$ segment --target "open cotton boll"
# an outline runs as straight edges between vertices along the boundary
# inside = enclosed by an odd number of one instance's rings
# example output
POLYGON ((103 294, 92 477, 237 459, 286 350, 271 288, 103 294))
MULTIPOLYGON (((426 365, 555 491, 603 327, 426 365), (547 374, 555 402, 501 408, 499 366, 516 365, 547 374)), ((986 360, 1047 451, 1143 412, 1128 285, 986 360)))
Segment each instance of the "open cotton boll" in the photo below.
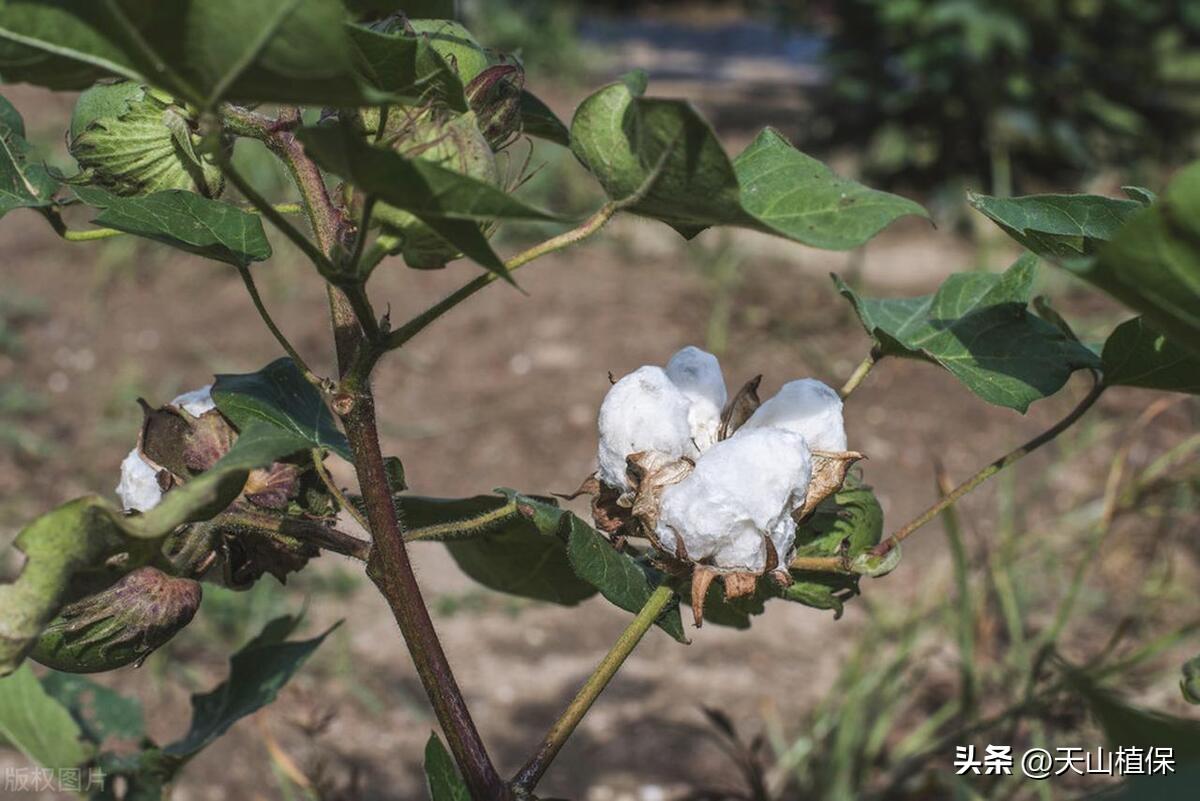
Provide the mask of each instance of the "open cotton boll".
POLYGON ((704 451, 716 443, 719 434, 721 414, 727 402, 728 394, 719 362, 716 356, 694 346, 687 346, 672 356, 665 369, 666 374, 690 401, 688 420, 692 438, 700 451, 704 451))
POLYGON ((210 384, 198 389, 180 395, 171 402, 174 406, 178 407, 194 417, 199 417, 205 413, 216 408, 211 392, 214 385, 210 384))
POLYGON ((762 535, 770 536, 780 560, 786 559, 795 541, 795 524, 789 513, 803 502, 812 473, 811 453, 802 435, 779 428, 760 428, 717 443, 702 456, 689 476, 664 490, 655 533, 664 550, 673 551, 680 537, 689 558, 695 562, 711 558, 716 567, 761 573, 766 566, 767 552, 762 535))
POLYGON ((116 488, 116 492, 120 499, 124 510, 146 512, 158 505, 164 495, 157 479, 157 470, 144 460, 135 447, 125 458, 121 464, 120 473, 120 480, 116 488))
POLYGON ((676 458, 686 456, 694 458, 698 455, 688 425, 689 400, 669 378, 663 369, 655 366, 644 366, 624 377, 611 387, 602 403, 599 415, 599 478, 605 485, 622 489, 629 488, 626 472, 626 459, 630 454, 650 450, 662 452, 676 458))
POLYGON ((843 419, 843 403, 837 392, 824 383, 814 379, 800 379, 785 384, 777 394, 762 404, 740 429, 738 433, 766 427, 782 428, 803 435, 812 450, 843 452, 848 449, 843 419))

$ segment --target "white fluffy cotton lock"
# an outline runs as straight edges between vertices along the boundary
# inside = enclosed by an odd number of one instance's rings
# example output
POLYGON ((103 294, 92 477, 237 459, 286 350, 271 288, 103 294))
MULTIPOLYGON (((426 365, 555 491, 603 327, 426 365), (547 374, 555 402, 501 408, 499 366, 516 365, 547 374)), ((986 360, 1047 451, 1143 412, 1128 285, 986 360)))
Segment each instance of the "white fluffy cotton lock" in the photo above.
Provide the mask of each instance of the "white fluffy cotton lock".
POLYGON ((695 444, 702 453, 716 443, 719 434, 721 415, 729 397, 719 362, 716 356, 694 346, 687 346, 672 356, 665 369, 667 375, 689 400, 688 423, 695 444))
POLYGON ((210 384, 195 390, 181 394, 172 401, 172 405, 178 407, 194 417, 199 417, 205 413, 214 410, 216 406, 211 393, 214 385, 210 384))
POLYGON ((158 505, 162 498, 163 494, 157 478, 157 470, 143 459, 136 448, 129 452, 121 464, 119 482, 116 488, 116 492, 120 499, 124 510, 146 512, 158 505))
POLYGON ((768 558, 763 536, 769 536, 782 563, 794 546, 796 527, 790 513, 803 504, 812 473, 811 453, 802 435, 780 428, 759 428, 718 443, 708 450, 685 479, 664 489, 655 533, 665 551, 673 552, 680 537, 689 558, 697 562, 710 559, 716 567, 762 573, 768 558))
POLYGON ((661 367, 644 366, 617 381, 609 390, 601 406, 599 417, 599 477, 604 484, 621 489, 630 488, 626 473, 626 459, 630 454, 650 450, 659 451, 675 458, 686 456, 692 458, 698 456, 688 424, 689 399, 669 378, 661 367))
POLYGON ((802 435, 812 450, 843 452, 847 450, 847 440, 844 427, 842 399, 834 389, 815 379, 800 379, 785 384, 777 394, 762 404, 739 430, 738 435, 754 430, 771 427, 784 429, 802 435))

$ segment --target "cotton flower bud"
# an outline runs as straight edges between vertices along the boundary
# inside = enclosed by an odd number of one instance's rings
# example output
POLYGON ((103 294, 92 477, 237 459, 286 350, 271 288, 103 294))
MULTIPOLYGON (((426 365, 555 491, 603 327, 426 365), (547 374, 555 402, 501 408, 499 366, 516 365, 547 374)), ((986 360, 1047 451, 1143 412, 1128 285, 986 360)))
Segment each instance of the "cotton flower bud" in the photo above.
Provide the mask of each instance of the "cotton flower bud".
POLYGON ((728 401, 728 393, 719 362, 716 356, 692 345, 679 350, 668 362, 664 372, 689 400, 688 423, 694 443, 700 451, 704 451, 717 442, 721 423, 722 412, 728 401))
MULTIPOLYGON (((404 156, 433 162, 442 167, 494 186, 500 186, 500 175, 491 146, 478 127, 474 113, 458 114, 436 105, 415 109, 394 108, 389 113, 384 141, 397 152, 404 156)), ((431 228, 409 212, 381 203, 376 205, 373 220, 388 233, 400 239, 399 251, 409 266, 418 269, 437 269, 459 256, 458 249, 448 243, 431 228)))
POLYGON ((494 151, 500 151, 514 140, 521 131, 521 97, 525 78, 523 68, 518 64, 498 64, 484 70, 466 86, 466 95, 470 108, 476 115, 478 126, 494 151))
POLYGON ((633 489, 627 474, 627 459, 632 454, 651 451, 675 458, 699 456, 688 425, 689 399, 670 379, 661 367, 644 366, 616 382, 607 393, 599 412, 599 479, 606 486, 621 489, 633 489))
POLYGON ((758 574, 778 568, 792 552, 797 527, 791 512, 803 505, 812 473, 812 457, 802 435, 772 427, 743 432, 710 448, 686 478, 664 489, 655 534, 662 549, 696 563, 706 562, 720 569, 758 574))
POLYGON ((222 173, 209 155, 198 153, 202 139, 196 129, 197 121, 193 113, 166 93, 128 81, 96 85, 80 95, 72 116, 68 148, 80 166, 83 179, 120 196, 142 195, 170 189, 189 190, 208 197, 220 196, 224 183, 222 173))
POLYGON ((843 404, 837 392, 827 385, 815 379, 802 379, 786 383, 776 395, 764 402, 745 423, 741 430, 770 427, 782 428, 802 435, 813 451, 846 452, 847 444, 842 412, 843 404))
POLYGON ((406 22, 413 32, 427 39, 431 46, 458 75, 463 84, 467 85, 488 68, 490 61, 488 53, 465 27, 459 23, 451 20, 431 19, 411 19, 406 22))
POLYGON ((152 567, 142 567, 131 572, 107 589, 68 605, 44 631, 31 654, 36 661, 56 670, 75 673, 99 672, 139 663, 169 640, 192 620, 200 604, 202 591, 199 583, 190 579, 172 577, 152 567))

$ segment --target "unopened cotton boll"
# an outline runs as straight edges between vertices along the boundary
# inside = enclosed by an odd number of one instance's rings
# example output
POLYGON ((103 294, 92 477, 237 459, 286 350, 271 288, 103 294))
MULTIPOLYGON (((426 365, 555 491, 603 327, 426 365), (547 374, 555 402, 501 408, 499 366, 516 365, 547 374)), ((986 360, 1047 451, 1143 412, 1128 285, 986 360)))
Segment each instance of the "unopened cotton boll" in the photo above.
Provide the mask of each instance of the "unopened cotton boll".
POLYGON ((782 563, 794 546, 796 527, 790 512, 803 504, 812 473, 811 453, 802 435, 779 428, 759 428, 717 443, 702 456, 689 476, 664 490, 655 534, 664 549, 674 551, 679 537, 690 560, 697 562, 710 558, 716 567, 761 573, 766 568, 767 552, 762 536, 769 536, 782 563))
POLYGON ((767 427, 782 428, 802 435, 812 450, 843 452, 848 449, 843 419, 843 403, 837 392, 826 384, 814 379, 800 379, 785 384, 777 394, 762 404, 740 429, 739 433, 767 427))
POLYGON ((180 395, 171 402, 174 406, 178 407, 194 417, 199 417, 205 413, 214 410, 216 406, 211 393, 214 385, 210 384, 197 389, 180 395))
POLYGON ((719 362, 716 356, 693 346, 687 346, 672 356, 665 369, 666 374, 690 401, 688 420, 691 435, 698 449, 703 452, 716 443, 719 434, 721 415, 728 399, 728 393, 719 362))
POLYGON ((157 470, 143 459, 135 447, 125 458, 121 464, 120 473, 120 480, 116 488, 116 492, 120 499, 124 510, 146 512, 158 505, 164 495, 157 479, 157 470))
POLYGON ((692 443, 688 422, 689 400, 669 378, 663 369, 655 366, 644 366, 624 377, 611 387, 602 403, 599 415, 599 478, 605 485, 622 489, 629 487, 626 471, 626 459, 631 454, 643 451, 658 451, 673 457, 696 457, 698 453, 692 443))

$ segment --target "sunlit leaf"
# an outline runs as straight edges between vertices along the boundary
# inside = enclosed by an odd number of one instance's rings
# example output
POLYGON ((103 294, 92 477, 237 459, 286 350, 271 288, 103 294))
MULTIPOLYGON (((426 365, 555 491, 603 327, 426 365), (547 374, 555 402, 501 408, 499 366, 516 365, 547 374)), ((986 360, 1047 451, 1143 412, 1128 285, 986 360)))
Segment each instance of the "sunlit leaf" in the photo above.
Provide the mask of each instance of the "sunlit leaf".
POLYGON ((206 198, 193 192, 182 190, 167 190, 142 196, 120 197, 93 189, 80 192, 89 204, 101 206, 101 212, 93 222, 97 225, 112 228, 160 242, 187 252, 238 266, 244 266, 270 258, 272 251, 263 229, 261 218, 222 201, 206 198))
POLYGON ((931 361, 947 369, 975 394, 992 403, 1024 412, 1032 402, 1056 393, 1075 370, 1101 367, 1098 357, 1055 325, 1038 317, 1027 308, 1031 295, 1037 259, 1027 253, 1002 274, 974 272, 952 274, 933 295, 898 299, 875 299, 862 297, 836 277, 839 292, 851 303, 868 333, 875 339, 884 354, 931 361))
POLYGON ((1002 198, 970 193, 968 199, 972 206, 992 220, 1024 246, 1038 255, 1053 258, 1070 258, 1094 254, 1100 243, 1108 241, 1132 214, 1144 206, 1139 202, 1093 195, 1035 195, 1011 198, 1002 198))
POLYGON ((666 222, 688 238, 713 225, 745 226, 827 250, 857 247, 895 219, 907 215, 928 216, 918 204, 894 195, 873 190, 832 173, 824 165, 792 147, 778 132, 767 128, 736 160, 730 160, 709 124, 687 102, 644 97, 645 76, 634 74, 593 94, 580 105, 571 124, 571 147, 583 164, 596 176, 612 200, 633 198, 654 177, 653 185, 628 210, 666 222))

